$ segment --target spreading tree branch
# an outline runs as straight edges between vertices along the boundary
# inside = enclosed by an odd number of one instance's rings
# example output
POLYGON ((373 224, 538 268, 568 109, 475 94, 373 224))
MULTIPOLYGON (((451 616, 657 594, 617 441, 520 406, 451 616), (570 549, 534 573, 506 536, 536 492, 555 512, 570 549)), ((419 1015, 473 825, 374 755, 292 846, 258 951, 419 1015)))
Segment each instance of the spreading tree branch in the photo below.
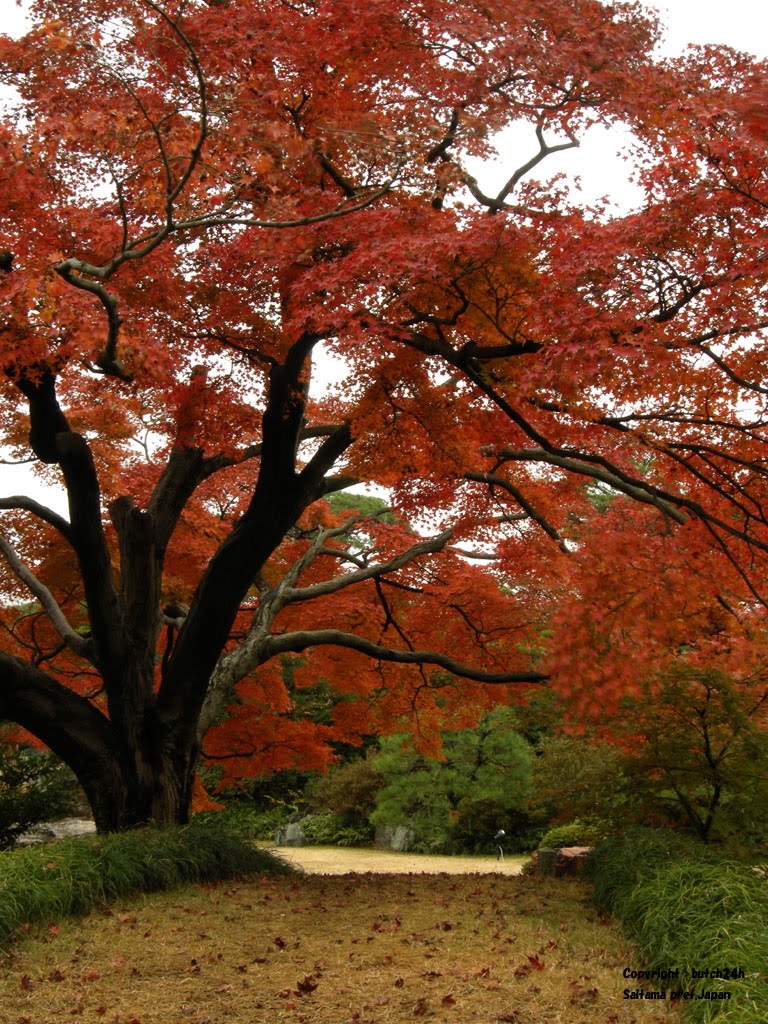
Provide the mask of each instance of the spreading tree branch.
POLYGON ((184 720, 190 732, 197 733, 197 714, 204 704, 212 675, 244 598, 265 563, 307 506, 327 492, 327 474, 352 441, 348 426, 334 427, 303 470, 297 470, 299 448, 304 435, 309 380, 306 364, 322 335, 306 332, 294 342, 282 363, 273 365, 269 375, 269 390, 262 422, 262 437, 258 478, 248 508, 212 558, 191 600, 190 610, 177 637, 158 696, 159 714, 184 720))
POLYGON ((494 474, 475 472, 466 472, 465 479, 474 482, 484 483, 491 487, 499 488, 510 494, 525 512, 527 516, 534 520, 544 531, 549 537, 555 541, 564 553, 569 553, 566 543, 555 526, 551 524, 543 514, 539 512, 536 508, 514 484, 494 474))
POLYGON ((52 526, 72 545, 73 540, 71 528, 69 522, 53 510, 29 497, 21 495, 15 495, 0 499, 0 509, 26 511, 42 521, 52 526))
POLYGON ((108 719, 86 698, 75 693, 38 668, 4 652, 0 652, 0 718, 15 722, 37 737, 74 769, 83 785, 87 786, 90 777, 103 778, 103 764, 108 763, 114 752, 114 738, 108 719))
POLYGON ((116 668, 124 662, 124 640, 118 596, 113 580, 110 554, 102 521, 100 486, 92 454, 85 438, 72 431, 56 397, 56 378, 52 371, 44 369, 35 380, 23 375, 14 382, 28 400, 30 412, 30 444, 37 457, 48 464, 59 464, 63 474, 70 511, 69 537, 76 554, 84 587, 92 633, 99 664, 116 668))
MULTIPOLYGON (((360 516, 351 518, 339 526, 320 531, 303 555, 295 562, 277 586, 262 593, 247 636, 236 648, 222 655, 212 675, 199 723, 199 739, 217 721, 234 698, 236 684, 247 675, 279 653, 302 650, 309 646, 333 645, 355 649, 381 661, 391 661, 416 665, 435 664, 459 675, 489 683, 543 681, 546 677, 540 673, 488 673, 465 666, 438 652, 408 650, 402 651, 380 645, 361 637, 335 630, 321 631, 310 635, 322 637, 316 643, 305 640, 310 634, 302 632, 272 635, 274 619, 288 605, 324 597, 371 580, 375 582, 377 588, 391 576, 422 557, 445 549, 453 535, 451 530, 416 543, 388 560, 367 565, 351 553, 327 547, 329 541, 376 517, 360 516), (361 566, 357 570, 343 573, 330 579, 303 587, 296 585, 301 576, 318 557, 331 555, 361 566), (291 647, 294 640, 299 646, 291 647)), ((402 639, 407 640, 390 616, 402 639)))
POLYGON ((272 657, 282 653, 297 653, 314 647, 333 646, 355 650, 377 661, 416 665, 434 665, 460 677, 487 684, 544 683, 549 677, 544 673, 532 671, 490 672, 467 666, 444 654, 425 650, 397 650, 379 645, 359 636, 332 629, 310 631, 298 631, 274 636, 268 641, 267 650, 272 657))
MULTIPOLYGON (((282 589, 280 595, 283 606, 296 602, 303 602, 332 594, 364 581, 385 576, 396 572, 423 555, 443 550, 453 534, 451 529, 413 546, 386 562, 380 563, 315 584, 301 588, 297 588, 289 586, 282 589)), ((346 525, 337 532, 346 532, 351 524, 346 525)), ((323 540, 328 538, 321 534, 323 540)))
POLYGON ((94 663, 93 643, 90 639, 82 636, 72 627, 50 591, 34 574, 22 560, 7 538, 0 534, 0 549, 12 571, 20 581, 24 583, 30 592, 40 603, 63 642, 72 650, 79 655, 94 663))

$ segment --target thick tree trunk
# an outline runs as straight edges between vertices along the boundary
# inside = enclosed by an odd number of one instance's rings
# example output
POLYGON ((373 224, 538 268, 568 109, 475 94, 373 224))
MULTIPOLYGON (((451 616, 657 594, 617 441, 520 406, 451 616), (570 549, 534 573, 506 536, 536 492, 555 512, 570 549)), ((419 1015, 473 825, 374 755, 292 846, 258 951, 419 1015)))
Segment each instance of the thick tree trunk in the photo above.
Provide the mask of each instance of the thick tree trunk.
MULTIPOLYGON (((118 760, 103 765, 103 771, 80 779, 92 810, 98 833, 118 832, 150 823, 163 824, 184 824, 189 821, 194 784, 196 757, 188 752, 154 765, 143 762, 138 768, 121 766, 118 760)), ((138 752, 142 761, 146 752, 138 752)))
POLYGON ((39 669, 19 659, 0 652, 0 717, 16 722, 41 740, 70 767, 78 779, 92 808, 99 832, 120 831, 150 822, 185 823, 189 818, 199 751, 197 741, 188 739, 190 732, 185 722, 163 725, 152 705, 136 708, 127 700, 117 721, 111 721, 86 698, 74 693, 39 669))

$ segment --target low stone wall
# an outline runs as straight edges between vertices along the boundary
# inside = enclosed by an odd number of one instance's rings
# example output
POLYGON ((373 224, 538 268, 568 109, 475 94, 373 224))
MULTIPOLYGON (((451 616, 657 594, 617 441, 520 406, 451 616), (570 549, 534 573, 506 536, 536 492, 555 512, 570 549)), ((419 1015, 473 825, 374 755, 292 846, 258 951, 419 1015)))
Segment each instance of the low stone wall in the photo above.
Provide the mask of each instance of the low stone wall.
POLYGON ((577 877, 583 875, 586 862, 589 855, 592 851, 593 847, 569 847, 560 849, 548 848, 541 848, 533 853, 531 859, 532 872, 535 876, 544 877, 577 877))

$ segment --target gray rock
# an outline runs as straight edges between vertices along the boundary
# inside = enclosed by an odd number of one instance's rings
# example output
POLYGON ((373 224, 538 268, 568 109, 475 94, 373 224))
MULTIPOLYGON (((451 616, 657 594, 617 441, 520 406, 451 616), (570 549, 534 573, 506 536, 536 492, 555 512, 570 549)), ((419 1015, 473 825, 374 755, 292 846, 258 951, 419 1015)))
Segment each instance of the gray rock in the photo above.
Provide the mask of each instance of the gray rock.
POLYGON ((531 859, 533 873, 537 876, 569 877, 582 875, 586 861, 593 848, 589 847, 568 847, 559 849, 547 848, 542 848, 534 852, 531 859))
POLYGON ((559 849, 555 865, 555 874, 557 877, 572 876, 579 876, 583 874, 585 865, 588 858, 592 851, 593 847, 568 847, 559 849))
POLYGON ((391 842, 391 850, 399 852, 406 852, 412 848, 415 836, 412 830, 404 826, 398 826, 395 830, 391 842))
POLYGON ((70 818, 50 823, 40 823, 18 837, 16 845, 32 845, 45 843, 64 838, 95 833, 96 829, 95 822, 88 819, 70 818))
POLYGON ((289 847, 300 847, 305 845, 305 834, 299 823, 295 822, 290 822, 285 827, 283 831, 282 844, 289 847))
POLYGON ((377 825, 375 831, 374 846, 383 849, 391 849, 391 844, 395 829, 387 825, 377 825))
POLYGON ((406 852, 412 848, 415 838, 413 831, 405 826, 396 826, 380 825, 376 827, 374 845, 378 848, 400 852, 406 852))

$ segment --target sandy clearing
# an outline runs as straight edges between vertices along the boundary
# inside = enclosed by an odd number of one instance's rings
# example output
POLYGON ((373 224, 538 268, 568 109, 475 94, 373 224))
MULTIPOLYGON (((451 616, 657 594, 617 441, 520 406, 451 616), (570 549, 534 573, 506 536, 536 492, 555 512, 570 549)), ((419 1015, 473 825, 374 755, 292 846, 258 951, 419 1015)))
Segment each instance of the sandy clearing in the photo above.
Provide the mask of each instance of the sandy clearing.
POLYGON ((522 856, 510 856, 501 861, 492 856, 435 856, 368 849, 354 849, 335 847, 268 847, 283 859, 308 873, 330 875, 369 873, 398 874, 405 873, 446 874, 468 874, 472 873, 518 875, 527 858, 522 856))

